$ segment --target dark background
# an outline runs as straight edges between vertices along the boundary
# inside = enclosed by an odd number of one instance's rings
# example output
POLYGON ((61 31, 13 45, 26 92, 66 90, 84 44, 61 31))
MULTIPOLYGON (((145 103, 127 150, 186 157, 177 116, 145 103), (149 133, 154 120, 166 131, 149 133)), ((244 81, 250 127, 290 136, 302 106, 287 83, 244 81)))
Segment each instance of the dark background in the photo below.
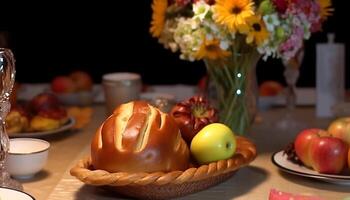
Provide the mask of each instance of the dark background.
MULTIPOLYGON (((196 84, 205 73, 205 68, 203 62, 191 62, 179 60, 179 55, 167 50, 153 38, 149 34, 148 30, 151 17, 151 0, 139 0, 137 1, 119 1, 112 3, 95 3, 80 5, 61 4, 53 5, 41 5, 35 6, 31 5, 30 9, 25 9, 27 5, 22 5, 24 12, 19 13, 15 19, 14 13, 4 14, 9 20, 2 20, 2 26, 0 30, 8 36, 8 46, 13 50, 16 57, 17 81, 31 83, 49 82, 54 76, 66 74, 73 70, 80 69, 85 70, 92 74, 96 83, 101 82, 101 77, 104 73, 118 71, 129 71, 141 73, 145 84, 196 84)), ((297 86, 306 87, 315 86, 315 44, 327 41, 327 32, 335 32, 337 41, 348 45, 350 41, 346 38, 349 34, 345 14, 345 1, 334 0, 335 13, 324 26, 324 32, 314 34, 310 40, 306 42, 305 58, 301 68, 301 75, 297 86)), ((258 81, 271 80, 277 80, 284 84, 283 73, 283 67, 280 61, 271 59, 266 62, 260 61, 257 68, 258 81)), ((350 77, 350 70, 345 73, 350 77)), ((347 77, 347 88, 350 84, 347 77)), ((349 60, 347 55, 347 67, 349 64, 349 60)))

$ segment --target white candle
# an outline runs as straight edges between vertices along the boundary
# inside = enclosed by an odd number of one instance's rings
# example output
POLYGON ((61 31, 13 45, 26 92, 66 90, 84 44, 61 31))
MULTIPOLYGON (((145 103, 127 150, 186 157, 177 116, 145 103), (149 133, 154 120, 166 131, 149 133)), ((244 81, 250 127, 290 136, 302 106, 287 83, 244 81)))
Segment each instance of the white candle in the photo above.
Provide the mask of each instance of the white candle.
POLYGON ((317 48, 316 77, 316 117, 332 117, 333 115, 332 107, 339 103, 344 102, 345 84, 345 48, 344 44, 338 43, 334 43, 334 34, 328 34, 328 43, 321 44, 317 44, 317 48))

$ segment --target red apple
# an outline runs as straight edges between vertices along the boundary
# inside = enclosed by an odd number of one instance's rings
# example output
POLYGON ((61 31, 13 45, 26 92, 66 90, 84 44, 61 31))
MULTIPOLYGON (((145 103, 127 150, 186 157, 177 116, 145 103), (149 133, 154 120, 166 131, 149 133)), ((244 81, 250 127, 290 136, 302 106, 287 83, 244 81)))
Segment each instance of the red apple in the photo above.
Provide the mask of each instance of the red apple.
POLYGON ((297 155, 304 165, 310 167, 319 172, 322 173, 338 174, 345 168, 347 160, 348 146, 345 142, 338 138, 332 137, 329 133, 324 130, 320 129, 307 129, 300 132, 297 136, 294 143, 295 150, 297 155))
POLYGON ((341 139, 347 143, 349 146, 350 144, 350 117, 342 117, 344 118, 339 118, 332 122, 328 128, 328 132, 333 136, 341 139))
POLYGON ((331 137, 316 137, 311 141, 309 149, 309 153, 312 161, 312 165, 313 169, 321 173, 334 174, 338 174, 346 167, 347 163, 348 145, 339 138, 331 137))
POLYGON ((91 77, 87 72, 83 71, 73 71, 69 76, 73 81, 76 87, 77 91, 92 91, 93 81, 91 77))
POLYGON ((311 142, 314 138, 319 137, 318 135, 321 134, 325 134, 325 131, 320 129, 314 128, 312 129, 307 129, 300 132, 297 136, 295 140, 294 145, 295 150, 298 157, 303 163, 305 166, 310 167, 312 166, 312 161, 308 152, 309 147, 311 142))
POLYGON ((76 86, 72 79, 70 77, 66 76, 58 76, 54 78, 51 83, 51 89, 53 92, 60 93, 70 93, 75 91, 76 90, 76 86))

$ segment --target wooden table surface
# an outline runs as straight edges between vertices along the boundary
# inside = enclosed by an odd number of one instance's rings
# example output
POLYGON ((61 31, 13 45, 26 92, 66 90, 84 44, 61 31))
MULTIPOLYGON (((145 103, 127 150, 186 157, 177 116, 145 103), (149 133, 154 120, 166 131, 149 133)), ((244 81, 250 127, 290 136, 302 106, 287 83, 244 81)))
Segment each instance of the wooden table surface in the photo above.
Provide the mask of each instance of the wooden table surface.
MULTIPOLYGON (((227 181, 204 191, 186 196, 178 199, 222 199, 263 200, 268 199, 269 190, 273 188, 281 191, 290 192, 297 194, 317 195, 325 199, 334 200, 340 200, 350 196, 350 185, 340 185, 324 182, 314 179, 302 177, 282 172, 271 162, 271 157, 272 153, 283 149, 287 144, 293 140, 297 132, 303 127, 313 127, 326 128, 331 119, 315 119, 314 107, 303 107, 297 109, 294 114, 298 119, 300 127, 293 127, 290 125, 287 127, 279 127, 277 122, 281 120, 285 115, 283 109, 279 108, 273 109, 259 114, 259 120, 253 126, 250 133, 245 136, 249 138, 257 145, 258 156, 249 166, 242 168, 232 177, 227 181)), ((104 107, 100 105, 95 105, 92 122, 82 130, 74 132, 70 131, 53 135, 44 139, 51 143, 48 162, 44 170, 31 179, 23 181, 24 191, 32 195, 38 200, 85 200, 97 200, 122 199, 117 195, 96 187, 85 185, 73 177, 69 175, 70 168, 80 159, 85 155, 89 155, 89 147, 91 139, 97 128, 106 117, 104 107)))

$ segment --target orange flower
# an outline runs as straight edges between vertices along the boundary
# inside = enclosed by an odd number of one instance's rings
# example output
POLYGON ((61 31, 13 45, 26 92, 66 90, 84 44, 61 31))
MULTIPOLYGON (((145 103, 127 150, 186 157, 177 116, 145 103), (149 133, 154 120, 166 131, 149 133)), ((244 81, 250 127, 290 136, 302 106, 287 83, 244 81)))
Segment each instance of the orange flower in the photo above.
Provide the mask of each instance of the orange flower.
POLYGON ((163 30, 165 22, 165 16, 168 5, 168 0, 153 0, 152 9, 153 10, 152 17, 151 25, 150 29, 150 33, 151 33, 153 37, 160 37, 161 34, 163 30))
POLYGON ((320 6, 320 12, 321 18, 322 20, 326 20, 329 16, 331 16, 334 10, 335 9, 330 7, 332 6, 331 0, 316 0, 317 2, 320 6))
POLYGON ((247 24, 249 25, 249 29, 247 33, 246 41, 249 45, 250 44, 254 41, 257 45, 258 46, 262 45, 269 35, 269 33, 266 29, 265 23, 262 21, 260 16, 255 15, 248 18, 247 19, 247 24))
POLYGON ((254 15, 254 2, 251 0, 217 0, 215 5, 214 6, 214 15, 215 21, 219 24, 227 26, 227 27, 230 31, 234 33, 238 31, 242 33, 247 31, 248 27, 246 23, 246 18, 250 17, 250 16, 254 15))
POLYGON ((200 59, 207 58, 211 60, 215 60, 217 59, 226 57, 230 55, 230 52, 224 50, 220 48, 220 41, 216 39, 210 40, 205 39, 200 47, 200 48, 196 54, 196 59, 200 59))

